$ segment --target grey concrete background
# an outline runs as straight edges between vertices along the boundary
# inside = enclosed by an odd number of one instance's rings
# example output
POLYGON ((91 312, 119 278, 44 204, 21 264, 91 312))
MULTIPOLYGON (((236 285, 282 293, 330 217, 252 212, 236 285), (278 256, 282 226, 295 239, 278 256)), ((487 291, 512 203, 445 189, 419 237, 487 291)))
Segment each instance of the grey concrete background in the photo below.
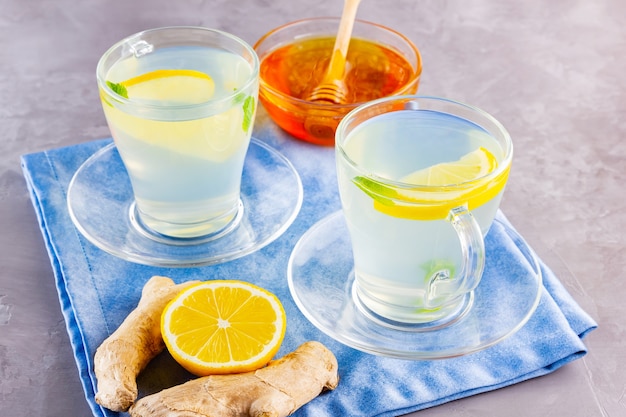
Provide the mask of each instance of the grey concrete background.
MULTIPOLYGON (((586 341, 590 354, 548 376, 415 413, 421 417, 456 416, 523 416, 614 417, 626 415, 626 284, 624 185, 626 178, 626 30, 624 24, 626 4, 623 0, 526 0, 522 1, 452 0, 363 0, 358 17, 392 27, 408 35, 423 52, 424 68, 420 93, 445 96, 474 104, 494 114, 510 131, 517 147, 514 166, 502 207, 507 216, 560 278, 579 303, 601 324, 586 341)), ((55 291, 52 272, 19 165, 19 155, 109 136, 97 95, 94 70, 99 56, 114 42, 136 31, 165 25, 201 25, 223 29, 254 43, 263 33, 276 26, 298 18, 340 14, 340 0, 82 0, 0 0, 0 415, 8 417, 45 416, 89 416, 55 291)))

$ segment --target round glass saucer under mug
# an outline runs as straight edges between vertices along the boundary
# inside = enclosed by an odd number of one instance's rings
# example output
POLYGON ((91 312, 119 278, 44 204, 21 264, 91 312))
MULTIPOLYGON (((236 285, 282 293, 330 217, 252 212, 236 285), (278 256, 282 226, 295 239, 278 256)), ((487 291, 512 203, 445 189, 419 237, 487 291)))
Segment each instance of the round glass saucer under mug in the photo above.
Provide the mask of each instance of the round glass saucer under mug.
POLYGON ((224 232, 209 237, 187 238, 172 238, 148 230, 138 221, 132 188, 128 175, 114 143, 105 146, 86 160, 75 173, 68 188, 67 200, 70 216, 75 226, 89 241, 102 250, 128 261, 152 266, 175 267, 199 266, 216 264, 239 258, 260 249, 278 238, 293 222, 302 205, 303 191, 300 177, 290 162, 276 150, 253 137, 245 159, 242 179, 239 214, 224 232))
POLYGON ((448 358, 476 352, 491 346, 512 335, 526 323, 536 309, 541 296, 542 274, 537 258, 521 237, 511 228, 496 218, 485 240, 486 259, 485 270, 479 286, 474 291, 469 306, 463 315, 441 326, 413 326, 409 324, 387 322, 384 318, 374 317, 366 311, 353 293, 354 269, 351 241, 342 211, 338 211, 319 221, 304 234, 293 249, 288 266, 288 282, 291 293, 298 307, 310 322, 320 330, 343 344, 368 353, 397 358, 419 360, 448 358))

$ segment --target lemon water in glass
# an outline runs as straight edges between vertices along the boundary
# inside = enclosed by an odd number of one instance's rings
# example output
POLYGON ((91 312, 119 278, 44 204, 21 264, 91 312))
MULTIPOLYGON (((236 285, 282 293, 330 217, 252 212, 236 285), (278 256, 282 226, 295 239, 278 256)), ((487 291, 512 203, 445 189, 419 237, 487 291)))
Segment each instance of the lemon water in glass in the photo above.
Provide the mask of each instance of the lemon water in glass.
POLYGON ((151 30, 134 35, 113 46, 101 59, 97 71, 102 105, 109 127, 132 184, 138 221, 151 233, 180 238, 217 235, 230 226, 240 210, 240 186, 244 161, 250 140, 258 95, 258 60, 253 50, 241 40, 227 33, 204 28, 172 27, 151 30))
POLYGON ((373 318, 403 323, 442 323, 460 315, 470 307, 472 290, 479 284, 484 264, 484 236, 489 229, 499 206, 511 163, 512 149, 509 135, 495 119, 480 110, 448 100, 414 96, 413 97, 384 99, 365 105, 349 114, 339 126, 336 138, 338 182, 342 205, 353 247, 355 281, 353 293, 357 303, 373 318))

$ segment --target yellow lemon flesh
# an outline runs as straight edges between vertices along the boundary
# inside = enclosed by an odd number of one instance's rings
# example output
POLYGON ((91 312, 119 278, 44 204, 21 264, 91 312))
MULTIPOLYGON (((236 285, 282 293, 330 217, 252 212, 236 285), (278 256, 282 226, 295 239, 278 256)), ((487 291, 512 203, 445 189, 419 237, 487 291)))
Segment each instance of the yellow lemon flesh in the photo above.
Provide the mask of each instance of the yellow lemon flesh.
POLYGON ((211 99, 215 91, 215 84, 212 78, 207 74, 199 71, 180 69, 162 69, 146 73, 127 80, 121 83, 126 88, 129 98, 157 102, 164 102, 172 104, 196 104, 208 101, 211 99))
POLYGON ((415 188, 396 188, 365 177, 357 177, 353 180, 357 186, 374 199, 374 208, 379 211, 388 215, 399 218, 418 220, 436 220, 445 219, 452 208, 465 205, 471 210, 488 202, 501 192, 506 182, 510 167, 505 168, 497 177, 480 181, 481 178, 494 171, 499 166, 496 157, 483 146, 454 161, 436 164, 409 174, 402 178, 399 182, 415 185, 415 188))
POLYGON ((161 324, 163 339, 170 353, 178 363, 190 372, 199 376, 244 372, 255 370, 267 364, 274 356, 280 347, 285 334, 286 318, 282 305, 277 297, 266 290, 247 282, 232 280, 216 280, 199 283, 184 290, 166 306, 162 315, 161 324))
POLYGON ((400 181, 409 184, 429 186, 441 186, 458 184, 479 178, 493 171, 497 166, 497 161, 494 155, 485 148, 481 147, 461 157, 458 161, 441 163, 414 172, 402 178, 400 181))

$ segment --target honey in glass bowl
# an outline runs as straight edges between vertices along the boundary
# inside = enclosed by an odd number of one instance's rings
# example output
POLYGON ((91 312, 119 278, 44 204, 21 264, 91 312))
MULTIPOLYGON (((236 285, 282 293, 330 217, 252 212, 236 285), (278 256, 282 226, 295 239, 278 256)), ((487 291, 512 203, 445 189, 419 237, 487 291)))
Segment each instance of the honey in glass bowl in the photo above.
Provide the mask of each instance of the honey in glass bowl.
POLYGON ((417 91, 421 69, 421 58, 419 52, 412 42, 397 32, 374 23, 357 20, 354 25, 353 34, 348 50, 344 80, 348 94, 348 103, 340 105, 306 101, 312 91, 322 80, 329 64, 335 40, 335 33, 339 22, 339 18, 314 18, 297 21, 274 29, 258 41, 254 47, 260 57, 260 99, 271 118, 282 128, 298 139, 322 145, 333 145, 336 127, 345 114, 362 103, 386 96, 408 94, 413 94, 417 91))

